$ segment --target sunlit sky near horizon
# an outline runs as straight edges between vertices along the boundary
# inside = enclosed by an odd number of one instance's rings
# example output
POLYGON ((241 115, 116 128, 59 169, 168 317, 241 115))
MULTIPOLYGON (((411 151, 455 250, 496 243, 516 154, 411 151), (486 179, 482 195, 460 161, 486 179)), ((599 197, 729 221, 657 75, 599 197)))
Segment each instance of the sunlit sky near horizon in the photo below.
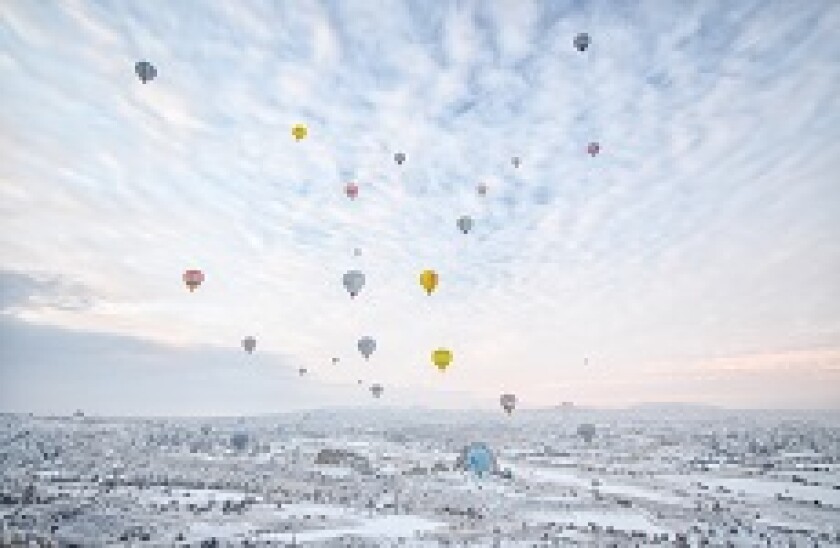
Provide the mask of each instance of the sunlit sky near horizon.
POLYGON ((672 401, 739 407, 840 407, 840 4, 833 1, 686 1, 633 5, 623 2, 223 1, 9 1, 0 4, 0 347, 0 410, 134 414, 239 414, 336 405, 427 405, 433 407, 498 407, 499 393, 514 392, 523 408, 573 402, 601 407, 672 401), (366 273, 367 285, 353 301, 342 286, 342 274, 355 267, 366 273), (444 374, 432 367, 429 354, 438 346, 452 349, 455 361, 444 374), (180 279, 185 268, 202 268, 207 281, 191 294, 180 279), (424 267, 439 272, 439 289, 428 297, 417 282, 424 267), (144 86, 133 71, 138 59, 154 63, 158 77, 144 86), (368 363, 356 350, 356 341, 369 334, 379 345, 368 363), (582 53, 571 46, 577 32, 589 32, 592 46, 582 53), (460 234, 455 221, 466 213, 476 221, 471 234, 460 234), (296 143, 289 130, 297 122, 308 124, 309 138, 296 143), (259 340, 254 355, 244 353, 239 342, 249 334, 259 340), (342 191, 348 181, 359 183, 359 198, 351 202, 342 191), (366 387, 376 381, 386 387, 382 399, 373 401, 366 387), (594 159, 585 152, 590 140, 603 147, 594 159), (408 156, 401 166, 392 159, 399 150, 408 156))

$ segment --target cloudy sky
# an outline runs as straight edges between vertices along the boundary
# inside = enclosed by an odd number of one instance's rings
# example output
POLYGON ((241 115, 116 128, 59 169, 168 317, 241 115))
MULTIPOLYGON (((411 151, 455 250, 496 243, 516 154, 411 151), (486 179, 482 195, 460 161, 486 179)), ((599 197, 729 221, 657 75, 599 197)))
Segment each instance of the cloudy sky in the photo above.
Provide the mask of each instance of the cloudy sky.
POLYGON ((679 401, 738 407, 840 407, 840 16, 840 4, 831 0, 679 1, 632 7, 627 2, 417 1, 294 2, 165 0, 36 2, 11 0, 0 3, 0 360, 0 409, 14 411, 137 414, 236 414, 339 405, 497 406, 500 392, 515 392, 523 408, 569 401, 601 407, 679 401), (355 301, 342 288, 342 274, 353 267, 365 271, 368 283, 355 301), (455 361, 444 375, 431 366, 430 352, 440 346, 452 349, 455 361), (417 283, 422 268, 438 270, 439 290, 429 298, 417 283), (207 281, 193 294, 180 279, 187 268, 203 269, 207 281), (133 71, 136 60, 153 62, 159 76, 144 86, 133 71), (379 347, 367 363, 355 347, 364 334, 376 338, 379 347), (577 32, 590 32, 592 47, 582 54, 571 46, 577 32), (289 128, 298 121, 309 125, 309 138, 296 143, 289 128), (461 235, 455 221, 464 213, 476 219, 472 233, 461 235), (259 339, 251 357, 238 345, 246 334, 259 339), (374 402, 365 386, 383 383, 386 395, 374 402), (348 180, 361 187, 355 202, 342 193, 348 180), (589 141, 601 142, 600 156, 586 155, 589 141), (392 160, 398 150, 408 155, 402 166, 392 160), (474 190, 483 181, 490 189, 484 198, 474 190))

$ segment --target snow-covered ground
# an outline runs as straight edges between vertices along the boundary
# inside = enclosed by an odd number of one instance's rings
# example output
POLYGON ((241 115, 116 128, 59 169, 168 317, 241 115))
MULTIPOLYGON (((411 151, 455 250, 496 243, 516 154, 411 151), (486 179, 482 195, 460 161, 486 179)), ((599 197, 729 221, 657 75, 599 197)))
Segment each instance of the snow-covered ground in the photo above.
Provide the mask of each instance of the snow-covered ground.
POLYGON ((242 419, 152 419, 42 418, 18 415, 0 415, 0 542, 51 540, 84 545, 128 544, 149 546, 257 541, 279 546, 298 543, 310 546, 437 546, 444 541, 481 546, 575 545, 626 545, 699 544, 749 546, 766 544, 840 546, 840 422, 837 415, 802 415, 795 421, 783 421, 780 415, 716 413, 712 409, 691 417, 658 412, 565 410, 517 412, 513 420, 488 413, 406 412, 391 410, 377 414, 325 412, 242 419), (482 477, 454 467, 461 449, 479 440, 496 452, 498 470, 482 477), (580 423, 595 425, 596 436, 587 442, 576 433, 580 423))

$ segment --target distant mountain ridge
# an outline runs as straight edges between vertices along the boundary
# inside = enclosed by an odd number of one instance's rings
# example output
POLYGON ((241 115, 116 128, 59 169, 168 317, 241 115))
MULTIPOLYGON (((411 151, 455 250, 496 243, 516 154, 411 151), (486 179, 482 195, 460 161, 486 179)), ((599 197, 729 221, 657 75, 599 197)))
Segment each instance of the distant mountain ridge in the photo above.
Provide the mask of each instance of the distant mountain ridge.
POLYGON ((645 403, 641 403, 628 408, 632 409, 655 410, 695 410, 699 411, 720 410, 725 410, 722 407, 709 404, 678 402, 649 402, 645 403))

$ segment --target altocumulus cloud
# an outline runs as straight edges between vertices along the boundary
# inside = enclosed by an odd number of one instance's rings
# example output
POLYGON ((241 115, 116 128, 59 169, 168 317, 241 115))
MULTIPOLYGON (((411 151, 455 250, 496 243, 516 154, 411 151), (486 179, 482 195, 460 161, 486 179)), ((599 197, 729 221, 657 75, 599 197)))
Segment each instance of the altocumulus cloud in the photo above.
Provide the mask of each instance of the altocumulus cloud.
MULTIPOLYGON (((61 329, 109 338, 140 376, 142 347, 176 349, 159 363, 218 361, 245 381, 262 369, 239 367, 238 342, 247 333, 259 337, 259 360, 272 360, 272 376, 306 366, 326 385, 350 387, 360 377, 428 394, 436 405, 494 400, 501 391, 516 391, 525 406, 569 400, 600 404, 671 400, 757 406, 838 405, 836 352, 840 345, 840 217, 836 213, 840 152, 838 6, 832 1, 697 2, 632 7, 624 3, 454 2, 250 3, 235 10, 222 1, 193 6, 151 0, 137 4, 68 2, 53 6, 15 1, 2 9, 0 89, 6 107, 0 114, 0 259, 7 272, 39 272, 53 280, 72 280, 75 290, 37 287, 36 296, 5 312, 4 339, 24 338, 19 321, 57 335, 61 329), (339 284, 344 271, 357 266, 366 272, 369 284, 352 303, 339 284), (429 352, 440 345, 453 348, 456 360, 445 376, 430 367, 429 352), (428 266, 440 272, 440 292, 428 299, 417 286, 417 273, 428 266), (179 274, 191 266, 205 270, 208 281, 193 295, 183 290, 179 274), (159 78, 143 86, 132 73, 137 59, 151 60, 159 78), (380 343, 369 365, 354 350, 357 338, 370 334, 380 343), (592 47, 583 55, 571 48, 572 36, 583 29, 593 35, 592 47), (310 125, 310 138, 296 144, 288 130, 298 120, 310 125), (476 218, 474 232, 463 238, 454 223, 464 213, 476 218), (731 382, 716 364, 737 359, 740 382, 731 382), (350 203, 340 190, 349 179, 360 183, 360 199, 350 203), (596 159, 584 154, 590 139, 604 147, 596 159), (482 180, 491 190, 483 200, 474 191, 482 180), (796 355, 794 370, 774 365, 796 355), (391 159, 398 150, 409 158, 401 167, 391 159), (343 358, 341 367, 325 367, 333 355, 343 358)), ((43 344, 29 362, 103 368, 94 356, 80 360, 59 345, 43 344)), ((149 365, 163 386, 185 382, 183 370, 149 365)), ((93 374, 85 386, 107 402, 107 381, 93 374)), ((211 400, 194 410, 237 409, 237 400, 211 400)), ((344 398, 324 389, 299 398, 301 403, 344 398)), ((267 388, 259 410, 288 405, 267 388)), ((22 360, 4 363, 4 379, 22 374, 22 360)), ((212 395, 220 386, 207 380, 200 390, 212 395)))

